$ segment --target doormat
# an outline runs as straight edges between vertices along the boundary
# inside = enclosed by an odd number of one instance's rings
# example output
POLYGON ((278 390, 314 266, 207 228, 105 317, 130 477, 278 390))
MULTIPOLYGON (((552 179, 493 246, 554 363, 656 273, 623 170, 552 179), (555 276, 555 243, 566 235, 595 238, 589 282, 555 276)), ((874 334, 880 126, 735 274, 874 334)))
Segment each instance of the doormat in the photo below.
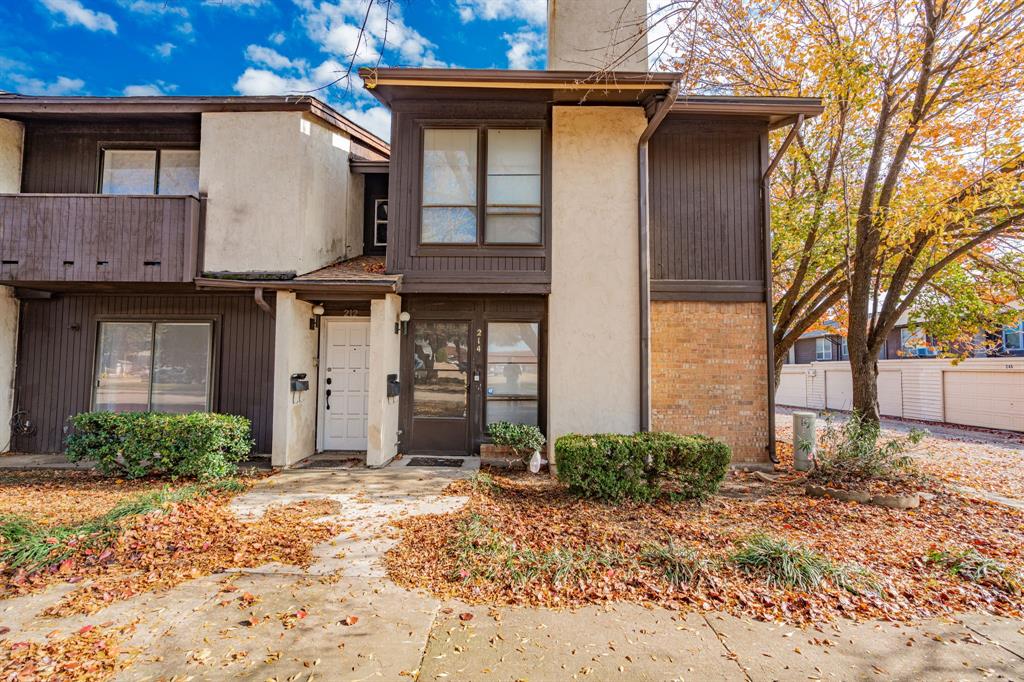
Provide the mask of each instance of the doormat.
POLYGON ((407 466, 442 467, 461 467, 464 461, 462 458, 446 458, 424 457, 411 457, 408 462, 407 466))

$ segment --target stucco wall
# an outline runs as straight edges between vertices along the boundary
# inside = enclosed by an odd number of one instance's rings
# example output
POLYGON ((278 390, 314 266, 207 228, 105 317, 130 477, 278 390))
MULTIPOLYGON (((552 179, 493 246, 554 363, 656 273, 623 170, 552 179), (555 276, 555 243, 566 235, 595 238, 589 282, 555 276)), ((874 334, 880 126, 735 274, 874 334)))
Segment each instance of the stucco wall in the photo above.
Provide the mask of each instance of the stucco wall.
POLYGON ((21 179, 24 137, 24 127, 21 122, 4 119, 0 119, 0 193, 19 193, 21 189, 21 179))
POLYGON ((639 428, 639 328, 637 142, 647 122, 640 107, 554 107, 552 141, 552 290, 549 298, 548 365, 548 442, 568 432, 633 432, 639 428))
POLYGON ((273 435, 272 464, 276 467, 290 466, 315 452, 317 404, 318 387, 317 382, 318 332, 310 329, 309 320, 313 317, 312 304, 299 300, 290 292, 280 292, 276 295, 273 435), (295 392, 290 391, 290 376, 295 373, 305 373, 309 382, 309 391, 295 392))
POLYGON ((397 453, 399 410, 399 397, 386 397, 387 374, 399 374, 401 338, 395 331, 395 324, 401 311, 401 297, 389 293, 384 299, 372 300, 371 305, 370 338, 370 383, 369 392, 367 466, 382 466, 390 461, 397 453))
POLYGON ((0 451, 8 450, 11 439, 10 421, 14 407, 14 387, 19 314, 19 302, 14 296, 14 290, 10 287, 0 287, 0 451))
POLYGON ((548 36, 547 69, 612 69, 618 71, 647 71, 648 53, 646 40, 633 41, 638 32, 646 30, 645 18, 647 13, 646 3, 633 0, 548 0, 548 36))
POLYGON ((362 231, 361 210, 353 210, 351 202, 361 202, 361 191, 351 197, 352 177, 348 164, 351 139, 301 112, 219 112, 202 114, 200 188, 207 196, 204 272, 292 271, 305 273, 361 251, 362 231), (359 216, 355 226, 349 226, 352 215, 359 216))

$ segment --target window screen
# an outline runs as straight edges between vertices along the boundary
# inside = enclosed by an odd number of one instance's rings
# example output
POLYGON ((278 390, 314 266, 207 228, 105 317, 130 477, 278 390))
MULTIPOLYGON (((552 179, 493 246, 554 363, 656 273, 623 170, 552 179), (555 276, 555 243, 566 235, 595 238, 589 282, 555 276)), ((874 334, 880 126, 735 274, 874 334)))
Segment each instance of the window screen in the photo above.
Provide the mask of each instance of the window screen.
POLYGON ((476 129, 425 129, 424 133, 421 243, 454 244, 475 243, 477 239, 477 144, 478 134, 476 129))

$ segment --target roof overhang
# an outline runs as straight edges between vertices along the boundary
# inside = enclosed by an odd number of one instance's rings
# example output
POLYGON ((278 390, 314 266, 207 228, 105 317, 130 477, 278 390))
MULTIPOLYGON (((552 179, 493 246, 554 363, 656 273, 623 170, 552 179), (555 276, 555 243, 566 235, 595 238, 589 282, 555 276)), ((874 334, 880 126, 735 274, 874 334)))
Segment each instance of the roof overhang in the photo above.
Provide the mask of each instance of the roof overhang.
POLYGON ((206 278, 196 278, 195 285, 199 290, 219 290, 252 291, 259 289, 267 291, 286 291, 293 292, 303 298, 313 296, 323 300, 348 300, 361 298, 382 296, 389 293, 396 293, 400 282, 393 279, 348 281, 315 280, 315 281, 294 279, 285 281, 206 278))
POLYGON ((428 92, 444 90, 462 92, 469 90, 512 93, 517 91, 523 95, 533 94, 552 101, 597 104, 642 102, 652 96, 666 93, 680 75, 667 72, 608 72, 478 69, 396 68, 364 68, 359 72, 364 82, 364 87, 387 106, 400 97, 421 97, 428 92))
POLYGON ((41 119, 73 116, 94 117, 116 117, 147 116, 158 117, 179 116, 212 112, 242 112, 293 111, 308 112, 326 123, 351 135, 384 156, 390 155, 390 148, 387 142, 354 123, 317 98, 308 95, 276 96, 191 97, 187 96, 111 97, 51 96, 29 96, 3 93, 0 97, 0 115, 22 119, 41 119))
POLYGON ((685 95, 678 98, 671 108, 670 113, 674 115, 728 117, 764 120, 771 130, 794 123, 801 114, 806 118, 814 117, 822 113, 824 109, 820 98, 760 97, 730 96, 703 96, 685 95))

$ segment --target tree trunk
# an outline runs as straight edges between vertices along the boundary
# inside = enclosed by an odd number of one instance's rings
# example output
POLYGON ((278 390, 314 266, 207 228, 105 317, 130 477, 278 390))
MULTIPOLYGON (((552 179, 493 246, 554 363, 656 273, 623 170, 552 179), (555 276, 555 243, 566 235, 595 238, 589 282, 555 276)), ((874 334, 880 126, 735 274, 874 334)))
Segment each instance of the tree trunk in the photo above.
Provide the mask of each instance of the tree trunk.
POLYGON ((780 384, 782 372, 782 368, 784 367, 786 357, 788 354, 788 348, 786 351, 781 353, 776 349, 773 360, 774 366, 774 390, 776 394, 780 384))
POLYGON ((849 347, 853 396, 853 410, 861 416, 864 420, 877 423, 879 419, 877 380, 878 375, 877 350, 872 354, 870 347, 863 351, 855 353, 854 348, 849 347))

